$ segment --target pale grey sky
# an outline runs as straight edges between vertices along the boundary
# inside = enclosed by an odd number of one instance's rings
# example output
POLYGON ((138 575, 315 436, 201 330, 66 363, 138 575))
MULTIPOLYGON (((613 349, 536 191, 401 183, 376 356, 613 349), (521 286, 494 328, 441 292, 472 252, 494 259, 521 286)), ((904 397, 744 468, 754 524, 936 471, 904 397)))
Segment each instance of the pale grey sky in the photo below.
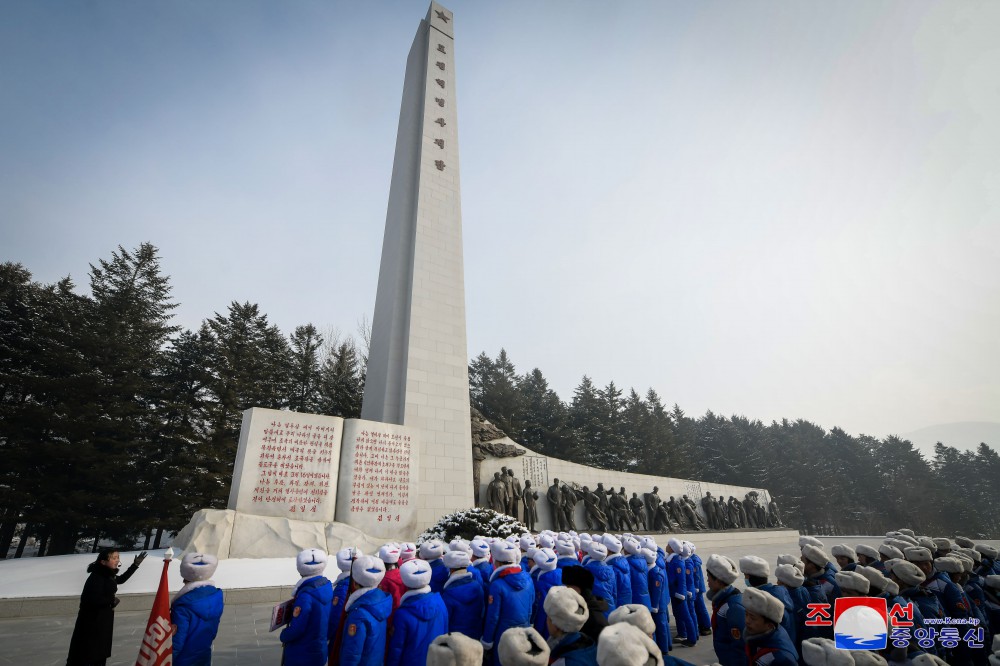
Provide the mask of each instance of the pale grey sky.
MULTIPOLYGON (((652 388, 694 416, 711 410, 763 419, 800 418, 878 437, 956 421, 1000 421, 1000 41, 1000 3, 967 1, 481 2, 454 0, 458 99, 470 357, 505 347, 522 373, 538 366, 566 401, 585 372, 599 384, 652 388)), ((178 323, 191 328, 235 300, 256 302, 284 332, 307 322, 349 331, 372 312, 406 52, 428 3, 413 2, 18 2, 0 4, 0 260, 21 261, 43 282, 71 274, 84 287, 88 263, 148 240, 158 246, 174 287, 178 323)))

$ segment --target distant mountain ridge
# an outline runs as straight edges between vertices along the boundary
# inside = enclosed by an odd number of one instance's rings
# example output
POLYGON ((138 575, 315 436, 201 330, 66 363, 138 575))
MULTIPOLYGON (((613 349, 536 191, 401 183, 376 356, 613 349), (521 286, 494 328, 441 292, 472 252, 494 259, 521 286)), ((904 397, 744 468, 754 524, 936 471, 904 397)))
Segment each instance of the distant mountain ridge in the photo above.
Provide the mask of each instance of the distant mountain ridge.
POLYGON ((962 451, 975 450, 981 443, 985 443, 995 450, 1000 450, 1000 422, 978 422, 960 422, 944 424, 937 424, 899 435, 903 439, 909 440, 929 459, 933 457, 935 444, 939 442, 962 451))

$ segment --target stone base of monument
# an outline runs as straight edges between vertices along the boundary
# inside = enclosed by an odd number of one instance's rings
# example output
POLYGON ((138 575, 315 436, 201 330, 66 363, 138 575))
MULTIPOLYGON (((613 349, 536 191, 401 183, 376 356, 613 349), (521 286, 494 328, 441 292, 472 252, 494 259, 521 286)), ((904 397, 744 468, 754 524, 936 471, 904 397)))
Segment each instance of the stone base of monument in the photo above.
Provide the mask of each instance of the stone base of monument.
POLYGON ((368 553, 374 552, 386 542, 385 538, 373 537, 356 528, 337 522, 324 523, 254 515, 231 510, 202 509, 195 513, 190 522, 174 537, 173 544, 175 550, 213 554, 221 559, 236 558, 256 558, 293 557, 303 549, 318 548, 330 553, 335 553, 345 546, 356 546, 368 553))

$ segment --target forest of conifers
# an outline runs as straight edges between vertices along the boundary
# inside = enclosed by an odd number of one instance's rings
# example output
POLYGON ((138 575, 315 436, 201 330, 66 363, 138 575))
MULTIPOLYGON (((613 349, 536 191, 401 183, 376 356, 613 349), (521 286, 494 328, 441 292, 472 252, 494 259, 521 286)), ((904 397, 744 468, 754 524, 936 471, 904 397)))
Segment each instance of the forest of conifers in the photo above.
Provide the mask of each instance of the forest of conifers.
MULTIPOLYGON (((46 555, 73 552, 81 540, 131 543, 138 538, 155 547, 163 533, 180 529, 199 508, 225 508, 243 409, 256 406, 349 417, 359 416, 367 349, 364 325, 357 338, 305 324, 286 335, 255 304, 234 302, 190 331, 173 324, 169 277, 162 274, 156 248, 145 243, 132 251, 121 248, 91 266, 86 294, 67 278, 52 284, 37 283, 24 265, 0 263, 0 553, 6 553, 15 537, 36 537, 46 555)), ((596 386, 586 375, 566 403, 552 390, 540 369, 520 374, 502 349, 495 359, 481 353, 470 364, 471 402, 483 415, 517 441, 541 453, 608 469, 768 488, 777 500, 787 525, 812 532, 871 534, 906 525, 924 534, 997 538, 996 479, 1000 477, 1000 455, 984 444, 972 453, 938 444, 933 460, 927 460, 906 440, 851 435, 838 428, 828 431, 804 420, 765 423, 742 416, 687 416, 677 404, 668 409, 657 393, 596 386)))

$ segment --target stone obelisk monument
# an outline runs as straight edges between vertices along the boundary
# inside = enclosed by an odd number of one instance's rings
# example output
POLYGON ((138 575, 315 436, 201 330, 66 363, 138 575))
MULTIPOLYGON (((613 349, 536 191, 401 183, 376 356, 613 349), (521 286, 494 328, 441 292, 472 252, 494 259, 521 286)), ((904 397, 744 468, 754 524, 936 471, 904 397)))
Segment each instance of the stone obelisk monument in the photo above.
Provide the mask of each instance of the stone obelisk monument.
POLYGON ((453 13, 433 1, 425 19, 421 22, 408 55, 388 205, 361 419, 405 425, 420 430, 417 528, 426 528, 444 513, 473 506, 471 438, 458 147, 453 13))

